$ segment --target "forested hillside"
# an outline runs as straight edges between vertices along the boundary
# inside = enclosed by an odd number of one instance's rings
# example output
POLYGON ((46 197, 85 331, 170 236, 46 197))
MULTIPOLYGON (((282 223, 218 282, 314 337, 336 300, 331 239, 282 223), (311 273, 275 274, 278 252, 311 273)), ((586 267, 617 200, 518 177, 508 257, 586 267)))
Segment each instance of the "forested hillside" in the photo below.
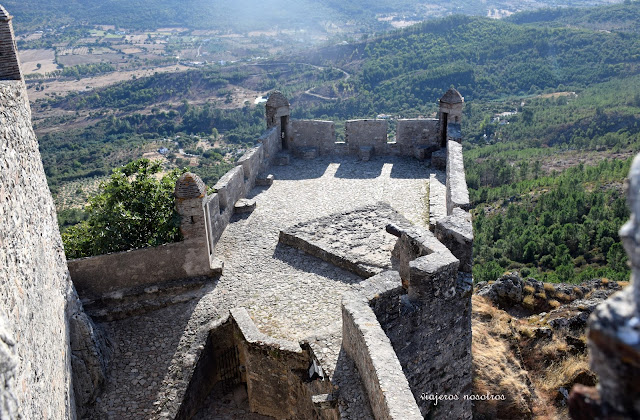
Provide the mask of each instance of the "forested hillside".
MULTIPOLYGON (((609 32, 560 26, 556 19, 519 24, 517 19, 532 22, 534 18, 517 16, 507 22, 478 17, 452 16, 357 43, 317 50, 295 58, 219 69, 209 68, 174 74, 159 74, 61 98, 51 98, 37 104, 35 110, 62 112, 66 117, 43 119, 38 126, 44 165, 54 190, 64 183, 90 176, 108 174, 111 168, 133 159, 149 144, 168 145, 171 155, 179 149, 198 159, 199 165, 192 168, 211 185, 237 157, 237 151, 252 144, 264 128, 263 108, 246 102, 242 108, 230 109, 221 107, 237 89, 261 93, 278 87, 291 99, 294 118, 329 118, 338 122, 338 136, 344 119, 390 114, 395 118, 432 114, 440 94, 454 84, 466 99, 463 122, 466 171, 475 214, 475 279, 492 280, 506 270, 519 269, 524 274, 552 281, 579 281, 596 275, 620 279, 629 275, 617 232, 627 215, 621 187, 632 155, 640 150, 640 35, 627 29, 609 32), (79 121, 63 131, 54 125, 74 123, 74 112, 79 121), (307 93, 313 90, 330 97, 322 99, 307 93), (213 145, 210 149, 199 147, 203 138, 213 145)), ((613 25, 625 10, 635 14, 639 3, 590 9, 574 18, 613 25)), ((171 161, 178 165, 190 164, 187 159, 175 159, 171 161)))
POLYGON ((358 94, 334 104, 329 104, 308 110, 307 114, 348 117, 358 115, 374 115, 381 112, 392 112, 407 115, 416 115, 431 110, 440 93, 454 83, 467 101, 498 99, 511 95, 539 94, 548 89, 580 89, 619 76, 637 74, 640 70, 640 35, 625 33, 612 33, 562 28, 540 28, 483 18, 454 16, 445 19, 425 23, 358 45, 349 56, 336 60, 337 64, 352 67, 358 72, 348 81, 337 85, 338 91, 352 91, 358 94))
POLYGON ((507 21, 520 24, 533 24, 541 26, 577 26, 594 30, 608 30, 636 32, 640 31, 640 2, 634 1, 626 1, 622 4, 618 4, 596 8, 547 8, 539 10, 523 12, 506 18, 507 21))

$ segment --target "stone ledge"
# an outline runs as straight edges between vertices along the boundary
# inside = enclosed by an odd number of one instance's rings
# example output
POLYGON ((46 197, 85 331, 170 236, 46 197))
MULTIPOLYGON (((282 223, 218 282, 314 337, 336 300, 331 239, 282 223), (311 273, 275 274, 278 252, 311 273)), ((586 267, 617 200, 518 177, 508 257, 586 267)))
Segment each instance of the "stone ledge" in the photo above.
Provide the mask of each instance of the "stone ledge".
POLYGON ((343 324, 343 346, 347 354, 355 363, 368 395, 375 418, 380 419, 417 420, 423 418, 416 403, 399 361, 389 339, 378 322, 375 314, 364 297, 353 293, 348 293, 343 296, 342 302, 343 324))
POLYGON ((460 208, 468 211, 471 207, 464 169, 462 145, 454 141, 447 141, 446 158, 446 193, 447 215, 451 215, 454 208, 460 208))
POLYGON ((460 260, 460 270, 466 272, 471 272, 472 268, 472 263, 473 231, 471 217, 470 213, 459 208, 454 208, 452 214, 437 221, 435 229, 435 234, 438 240, 444 244, 453 254, 457 258, 460 260))

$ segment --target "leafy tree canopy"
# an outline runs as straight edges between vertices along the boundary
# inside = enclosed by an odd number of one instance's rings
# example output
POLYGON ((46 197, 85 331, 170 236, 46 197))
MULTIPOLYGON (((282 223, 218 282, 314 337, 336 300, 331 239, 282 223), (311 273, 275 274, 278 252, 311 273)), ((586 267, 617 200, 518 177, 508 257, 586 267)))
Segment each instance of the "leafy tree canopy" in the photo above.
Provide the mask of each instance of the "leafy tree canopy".
POLYGON ((88 216, 87 220, 66 230, 62 235, 67 258, 78 258, 144 247, 157 246, 164 243, 179 241, 181 237, 179 229, 180 219, 174 207, 173 193, 177 179, 185 170, 175 169, 161 177, 159 175, 162 169, 161 163, 145 159, 139 159, 114 170, 108 182, 101 184, 99 192, 90 198, 86 209, 88 216))

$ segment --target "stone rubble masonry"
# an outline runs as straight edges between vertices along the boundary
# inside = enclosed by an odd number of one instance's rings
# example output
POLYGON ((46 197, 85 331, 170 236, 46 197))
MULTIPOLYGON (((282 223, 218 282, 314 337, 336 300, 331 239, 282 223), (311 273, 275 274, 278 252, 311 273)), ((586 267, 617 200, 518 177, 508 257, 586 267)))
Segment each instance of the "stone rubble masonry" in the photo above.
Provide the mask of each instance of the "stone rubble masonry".
POLYGON ((438 220, 435 226, 435 234, 439 241, 443 243, 453 254, 460 262, 460 271, 471 273, 472 267, 473 230, 470 213, 459 208, 454 208, 452 214, 438 220))
POLYGON ((423 415, 439 419, 471 419, 471 402, 462 398, 471 392, 471 287, 469 278, 458 274, 458 259, 430 231, 417 227, 405 228, 391 224, 386 229, 399 238, 393 253, 398 265, 402 284, 409 290, 407 294, 392 293, 380 296, 371 304, 383 329, 389 337, 423 415), (435 406, 429 401, 420 399, 422 393, 458 395, 458 401, 441 401, 435 406))
MULTIPOLYGON (((304 349, 300 344, 267 336, 258 330, 245 308, 237 307, 230 310, 229 314, 211 325, 209 336, 196 364, 193 375, 183 398, 176 420, 189 419, 196 413, 215 384, 223 379, 219 359, 216 355, 237 349, 240 365, 244 367, 241 381, 246 382, 249 404, 251 412, 278 418, 299 418, 309 419, 320 418, 313 403, 312 387, 303 382, 306 377, 308 369, 313 359, 313 355, 308 347, 304 349)), ((329 388, 320 386, 315 388, 325 391, 329 388)), ((319 381, 329 386, 329 382, 319 381)))
POLYGON ((13 419, 18 417, 18 402, 15 390, 15 380, 16 372, 19 362, 16 355, 15 347, 16 343, 8 327, 6 320, 0 314, 0 419, 13 419))
POLYGON ((380 325, 366 298, 354 293, 344 294, 342 299, 343 335, 343 348, 349 356, 355 363, 366 390, 376 420, 417 420, 422 419, 419 409, 413 397, 401 365, 387 336, 380 325))
POLYGON ((374 153, 379 154, 386 154, 387 142, 387 128, 388 124, 386 120, 372 120, 363 119, 359 120, 349 120, 345 122, 345 139, 351 154, 357 155, 361 146, 370 146, 374 148, 374 153))
POLYGON ((397 121, 396 138, 396 142, 398 147, 403 150, 408 150, 407 154, 411 154, 416 157, 416 151, 421 148, 425 148, 428 155, 421 158, 429 158, 432 152, 440 149, 439 138, 438 140, 439 122, 437 119, 400 119, 397 121))
POLYGON ((76 419, 76 402, 80 405, 95 398, 103 379, 105 361, 100 358, 108 352, 99 348, 101 336, 83 311, 69 277, 53 201, 47 185, 36 138, 31 125, 31 114, 24 81, 0 81, 0 318, 4 320, 4 327, 0 333, 0 398, 2 402, 2 418, 49 419, 76 419), (72 366, 84 366, 84 372, 72 371, 72 366))
POLYGON ((335 123, 331 121, 305 120, 293 120, 291 123, 291 146, 294 150, 309 147, 315 147, 320 155, 325 155, 335 153, 335 147, 336 138, 335 129, 335 123))
POLYGON ((31 117, 24 82, 0 82, 0 293, 2 316, 8 321, 9 335, 15 339, 14 350, 19 361, 15 374, 13 394, 17 397, 18 409, 17 415, 26 418, 66 419, 74 417, 73 394, 71 380, 71 358, 68 322, 65 316, 69 283, 62 244, 56 221, 55 208, 48 189, 35 135, 31 126, 31 117))
POLYGON ((448 141, 446 152, 446 193, 447 215, 451 215, 454 208, 460 208, 467 211, 470 210, 470 204, 469 195, 464 168, 462 149, 462 145, 454 141, 448 141))
POLYGON ((78 417, 83 417, 86 413, 86 408, 98 398, 104 386, 109 362, 112 355, 112 344, 101 329, 96 327, 91 319, 84 311, 80 300, 74 291, 66 310, 69 323, 70 346, 72 351, 71 362, 73 381, 72 380, 78 417))

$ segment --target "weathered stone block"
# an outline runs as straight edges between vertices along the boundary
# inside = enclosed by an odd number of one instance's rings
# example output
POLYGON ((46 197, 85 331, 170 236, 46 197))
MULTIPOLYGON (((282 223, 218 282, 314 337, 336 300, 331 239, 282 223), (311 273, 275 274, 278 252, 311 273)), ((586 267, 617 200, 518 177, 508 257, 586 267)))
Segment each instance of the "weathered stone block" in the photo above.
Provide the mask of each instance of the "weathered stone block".
POLYGON ((466 272, 470 273, 472 269, 472 259, 473 233, 471 217, 470 213, 459 208, 454 208, 452 214, 437 221, 435 229, 435 234, 439 241, 443 243, 453 254, 460 262, 460 270, 466 272))
POLYGON ((236 203, 234 207, 234 211, 237 213, 246 213, 251 212, 255 209, 256 205, 256 203, 255 199, 239 199, 236 203))
POLYGON ((373 154, 373 147, 369 146, 360 146, 358 149, 358 156, 360 160, 365 161, 369 161, 371 158, 373 154))
POLYGON ((387 144, 387 120, 350 120, 345 122, 345 139, 351 153, 357 155, 359 147, 364 146, 371 146, 379 153, 383 153, 387 144))
POLYGON ((258 186, 268 186, 272 185, 274 180, 274 175, 272 174, 268 174, 270 175, 259 175, 256 179, 255 185, 258 186))

